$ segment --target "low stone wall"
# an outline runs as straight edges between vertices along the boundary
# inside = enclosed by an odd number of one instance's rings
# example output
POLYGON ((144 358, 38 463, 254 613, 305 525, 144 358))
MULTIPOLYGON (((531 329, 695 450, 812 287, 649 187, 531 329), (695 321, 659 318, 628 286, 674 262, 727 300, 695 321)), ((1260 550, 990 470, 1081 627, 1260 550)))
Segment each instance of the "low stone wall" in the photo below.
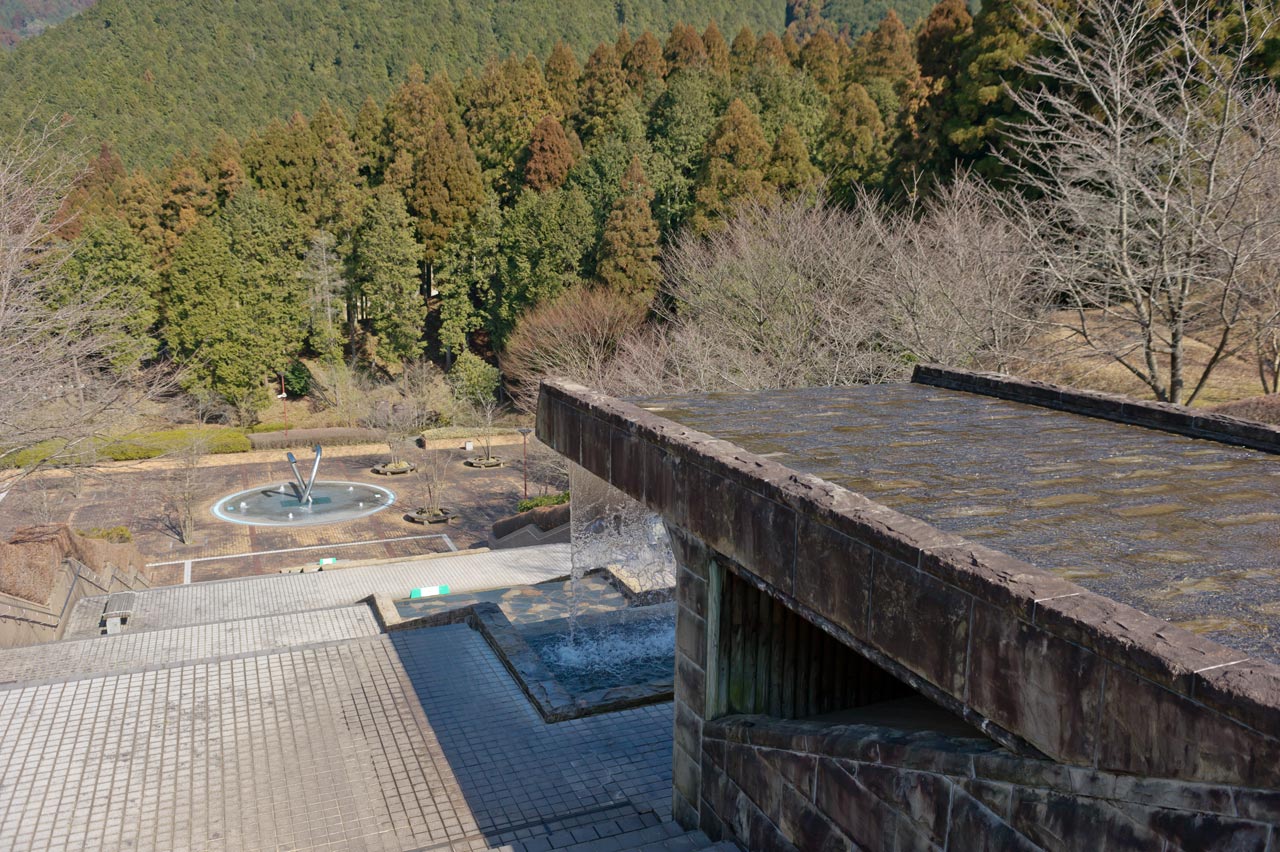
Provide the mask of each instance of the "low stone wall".
POLYGON ((754 851, 874 849, 951 849, 1000 852, 1020 850, 1182 849, 1267 850, 1280 840, 1280 802, 1273 791, 1147 779, 1080 769, 1011 755, 987 741, 866 726, 828 726, 753 716, 731 716, 705 725, 702 742, 702 829, 713 838, 735 836, 754 851))
POLYGON ((142 574, 122 571, 110 565, 100 573, 76 560, 68 558, 63 560, 52 581, 48 601, 42 604, 0 593, 0 648, 18 647, 52 641, 61 638, 66 616, 82 598, 122 591, 150 588, 142 574))
POLYGON ((726 712, 719 692, 717 617, 725 566, 1013 752, 1102 772, 1254 788, 1280 789, 1280 668, 1242 655, 1007 556, 898 513, 844 489, 581 386, 544 382, 538 413, 538 437, 573 462, 659 513, 670 527, 678 564, 676 701, 675 814, 684 824, 696 824, 708 804, 700 799, 703 725, 726 712))
POLYGON ((1185 406, 1132 399, 1124 396, 1074 388, 999 374, 963 370, 931 364, 915 366, 912 382, 949 389, 985 395, 1168 432, 1240 445, 1272 453, 1280 453, 1280 428, 1185 406))

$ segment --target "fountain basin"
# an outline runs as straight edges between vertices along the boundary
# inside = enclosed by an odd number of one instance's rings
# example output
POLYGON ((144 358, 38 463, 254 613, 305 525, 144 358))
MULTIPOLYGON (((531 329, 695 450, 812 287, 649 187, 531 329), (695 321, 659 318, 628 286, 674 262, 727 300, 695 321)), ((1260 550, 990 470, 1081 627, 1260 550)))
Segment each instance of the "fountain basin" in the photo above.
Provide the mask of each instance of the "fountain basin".
POLYGON ((312 488, 311 499, 308 503, 301 502, 293 485, 276 483, 257 487, 224 496, 213 503, 212 514, 221 520, 239 524, 269 526, 304 526, 342 522, 372 515, 395 504, 396 495, 389 489, 357 482, 339 481, 317 481, 312 488))

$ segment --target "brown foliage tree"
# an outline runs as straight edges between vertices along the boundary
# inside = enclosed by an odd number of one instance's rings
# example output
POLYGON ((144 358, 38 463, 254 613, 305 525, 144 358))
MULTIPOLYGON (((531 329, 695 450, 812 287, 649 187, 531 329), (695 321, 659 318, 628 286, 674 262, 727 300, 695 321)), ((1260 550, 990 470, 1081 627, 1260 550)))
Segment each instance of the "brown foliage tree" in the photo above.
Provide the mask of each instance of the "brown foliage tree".
POLYGON ((626 296, 639 306, 648 307, 656 293, 661 276, 658 260, 659 250, 659 231, 651 210, 654 193, 647 182, 638 155, 634 155, 621 181, 619 194, 605 223, 598 274, 603 284, 610 289, 626 296))
POLYGON ((528 152, 523 171, 524 184, 540 192, 556 189, 562 185, 575 161, 574 147, 560 122, 553 116, 547 115, 535 128, 529 144, 528 152))

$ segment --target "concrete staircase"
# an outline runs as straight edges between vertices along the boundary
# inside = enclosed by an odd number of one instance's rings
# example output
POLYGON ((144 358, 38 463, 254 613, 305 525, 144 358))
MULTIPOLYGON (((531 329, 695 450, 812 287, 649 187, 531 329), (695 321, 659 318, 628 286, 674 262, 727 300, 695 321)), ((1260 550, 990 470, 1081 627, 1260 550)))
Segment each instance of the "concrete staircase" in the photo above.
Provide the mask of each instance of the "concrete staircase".
POLYGON ((740 847, 728 841, 714 843, 700 831, 688 831, 671 821, 663 821, 656 813, 638 811, 627 804, 590 813, 561 818, 517 831, 514 839, 495 848, 501 852, 741 852, 740 847))

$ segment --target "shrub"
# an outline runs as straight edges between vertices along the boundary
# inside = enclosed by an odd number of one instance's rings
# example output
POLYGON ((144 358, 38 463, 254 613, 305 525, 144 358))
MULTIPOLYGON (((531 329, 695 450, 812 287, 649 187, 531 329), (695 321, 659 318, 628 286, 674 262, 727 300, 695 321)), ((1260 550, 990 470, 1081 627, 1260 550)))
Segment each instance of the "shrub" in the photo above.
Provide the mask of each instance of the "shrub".
POLYGON ((570 502, 570 492, 566 491, 556 494, 551 494, 520 500, 517 505, 517 511, 522 513, 539 507, 559 505, 570 502))
POLYGON ((155 458, 183 448, 196 441, 203 441, 206 453, 221 454, 247 452, 253 448, 248 439, 239 429, 197 429, 187 428, 141 433, 123 438, 106 441, 97 446, 97 451, 101 457, 115 461, 137 460, 155 458))
POLYGON ((283 374, 285 390, 292 397, 299 397, 307 395, 311 390, 312 377, 308 368, 300 361, 294 360, 286 369, 283 374))
POLYGON ((128 527, 121 525, 110 527, 96 527, 85 530, 77 530, 78 534, 88 538, 99 539, 114 543, 121 544, 133 542, 132 534, 128 527))

